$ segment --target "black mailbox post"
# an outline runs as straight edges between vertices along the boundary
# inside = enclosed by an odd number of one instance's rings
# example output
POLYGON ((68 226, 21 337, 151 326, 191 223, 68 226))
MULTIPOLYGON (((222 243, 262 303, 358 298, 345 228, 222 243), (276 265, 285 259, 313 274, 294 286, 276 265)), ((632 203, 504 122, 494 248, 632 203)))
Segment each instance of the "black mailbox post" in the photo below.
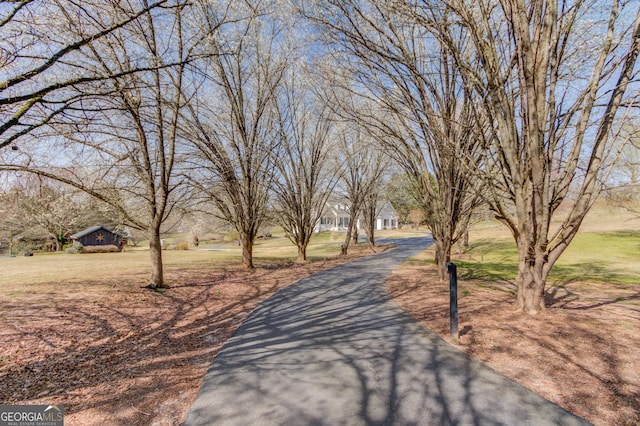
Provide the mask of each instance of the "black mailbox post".
POLYGON ((451 262, 448 262, 447 265, 448 272, 450 276, 450 335, 454 338, 458 338, 458 306, 457 283, 457 268, 455 264, 451 262))

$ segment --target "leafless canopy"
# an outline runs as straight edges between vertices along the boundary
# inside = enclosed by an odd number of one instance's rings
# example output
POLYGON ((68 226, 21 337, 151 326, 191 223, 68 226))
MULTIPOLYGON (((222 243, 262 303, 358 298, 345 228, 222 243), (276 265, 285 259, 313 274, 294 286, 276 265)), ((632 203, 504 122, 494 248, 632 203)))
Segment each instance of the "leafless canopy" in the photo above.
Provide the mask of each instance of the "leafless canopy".
POLYGON ((638 87, 632 84, 640 47, 640 6, 635 2, 572 0, 527 1, 505 0, 482 0, 475 2, 451 0, 438 9, 425 2, 415 5, 416 19, 432 29, 446 44, 475 102, 473 111, 478 136, 486 147, 482 161, 476 169, 483 172, 477 183, 491 190, 489 201, 499 220, 510 229, 518 245, 520 264, 517 280, 518 288, 517 304, 520 309, 534 313, 544 309, 544 290, 547 277, 553 265, 575 236, 583 219, 601 190, 602 178, 608 174, 614 138, 616 118, 624 122, 627 108, 638 103, 638 87), (461 28, 469 39, 469 49, 461 50, 447 32, 449 24, 461 28), (560 215, 563 203, 567 208, 558 220, 559 226, 552 226, 552 218, 560 215))
MULTIPOLYGON (((342 68, 343 77, 333 80, 343 90, 332 98, 340 114, 346 115, 369 133, 380 146, 411 176, 437 247, 436 260, 440 266, 441 278, 445 276, 451 246, 464 234, 470 215, 480 199, 472 188, 465 162, 469 157, 478 160, 482 148, 471 125, 471 99, 447 46, 414 16, 415 5, 408 1, 379 2, 371 1, 329 1, 324 8, 309 8, 307 15, 328 31, 337 66, 342 68)), ((458 49, 464 49, 467 43, 464 33, 451 28, 447 34, 458 49)))
POLYGON ((310 90, 310 76, 302 66, 292 68, 282 85, 278 102, 279 132, 281 154, 275 161, 276 176, 273 184, 274 204, 278 221, 290 239, 298 248, 298 261, 306 261, 306 250, 316 225, 320 219, 337 180, 339 171, 331 157, 335 147, 331 140, 333 127, 328 110, 310 90))
MULTIPOLYGON (((7 146, 20 137, 28 134, 48 122, 84 96, 83 83, 111 79, 113 76, 86 67, 84 61, 78 61, 78 53, 87 49, 106 36, 124 28, 150 11, 164 5, 168 0, 133 2, 124 2, 116 0, 98 0, 90 2, 71 0, 44 1, 40 0, 0 1, 0 149, 7 146)), ((132 71, 126 70, 120 75, 125 75, 132 71)))
POLYGON ((190 129, 184 129, 195 147, 191 180, 198 192, 213 201, 219 214, 238 231, 243 248, 243 266, 253 268, 252 247, 260 226, 264 220, 273 174, 274 161, 280 149, 277 131, 276 96, 289 62, 287 46, 279 45, 281 25, 273 16, 274 12, 268 2, 256 1, 242 3, 232 2, 225 11, 213 6, 205 11, 210 35, 207 46, 212 58, 199 70, 202 80, 197 95, 188 105, 190 129))
MULTIPOLYGON (((184 194, 175 175, 179 138, 178 129, 185 101, 195 89, 185 77, 186 68, 202 54, 197 52, 202 39, 185 23, 194 18, 194 10, 183 0, 162 1, 163 7, 149 9, 146 1, 141 3, 146 11, 128 24, 108 33, 73 53, 69 59, 80 66, 85 74, 103 77, 84 82, 77 90, 81 95, 72 103, 66 103, 63 110, 47 118, 47 123, 31 134, 38 145, 23 145, 17 152, 4 156, 10 162, 0 167, 6 170, 21 170, 54 179, 84 191, 119 210, 128 225, 145 231, 149 236, 151 260, 151 287, 160 287, 164 285, 160 239, 160 231, 184 194)), ((70 32, 84 38, 87 28, 67 9, 61 9, 70 32)), ((102 10, 96 19, 102 18, 109 10, 102 10)))
MULTIPOLYGON (((342 246, 342 254, 346 256, 352 237, 357 240, 358 235, 357 222, 362 213, 365 206, 369 207, 376 201, 382 189, 383 180, 390 164, 389 158, 383 151, 376 149, 370 136, 355 123, 342 123, 337 135, 338 145, 338 157, 341 164, 340 179, 337 187, 342 196, 346 201, 350 217, 344 242, 342 246)), ((373 243, 373 235, 369 236, 373 243)))

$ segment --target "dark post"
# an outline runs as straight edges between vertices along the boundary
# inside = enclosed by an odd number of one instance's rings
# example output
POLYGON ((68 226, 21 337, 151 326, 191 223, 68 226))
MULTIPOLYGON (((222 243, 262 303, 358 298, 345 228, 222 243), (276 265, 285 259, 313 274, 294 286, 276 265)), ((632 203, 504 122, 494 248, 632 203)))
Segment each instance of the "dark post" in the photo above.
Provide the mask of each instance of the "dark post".
POLYGON ((457 268, 455 264, 451 262, 448 262, 447 265, 448 272, 450 276, 450 333, 452 337, 457 338, 458 336, 458 315, 457 280, 457 268))

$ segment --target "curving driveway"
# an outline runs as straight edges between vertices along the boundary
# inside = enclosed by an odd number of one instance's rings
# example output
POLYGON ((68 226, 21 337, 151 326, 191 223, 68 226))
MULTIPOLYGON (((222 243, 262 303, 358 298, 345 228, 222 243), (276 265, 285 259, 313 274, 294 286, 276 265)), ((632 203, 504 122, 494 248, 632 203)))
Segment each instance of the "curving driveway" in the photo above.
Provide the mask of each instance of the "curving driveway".
POLYGON ((315 274, 279 292, 254 311, 220 352, 207 373, 199 393, 186 418, 185 425, 495 425, 578 425, 587 423, 460 352, 415 321, 390 298, 385 287, 386 278, 399 263, 424 249, 433 242, 429 237, 393 241, 399 245, 396 249, 315 274))

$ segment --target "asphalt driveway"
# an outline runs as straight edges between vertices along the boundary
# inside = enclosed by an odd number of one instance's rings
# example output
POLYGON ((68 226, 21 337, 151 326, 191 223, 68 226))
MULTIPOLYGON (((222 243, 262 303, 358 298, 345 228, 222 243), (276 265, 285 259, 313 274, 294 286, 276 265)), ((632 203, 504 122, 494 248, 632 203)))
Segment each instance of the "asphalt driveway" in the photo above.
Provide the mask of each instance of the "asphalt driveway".
POLYGON ((399 263, 419 252, 433 242, 428 238, 396 240, 399 248, 313 275, 279 292, 254 311, 217 356, 205 377, 202 387, 186 419, 185 425, 495 425, 576 425, 588 423, 470 358, 416 322, 390 298, 385 287, 385 279, 399 263))

